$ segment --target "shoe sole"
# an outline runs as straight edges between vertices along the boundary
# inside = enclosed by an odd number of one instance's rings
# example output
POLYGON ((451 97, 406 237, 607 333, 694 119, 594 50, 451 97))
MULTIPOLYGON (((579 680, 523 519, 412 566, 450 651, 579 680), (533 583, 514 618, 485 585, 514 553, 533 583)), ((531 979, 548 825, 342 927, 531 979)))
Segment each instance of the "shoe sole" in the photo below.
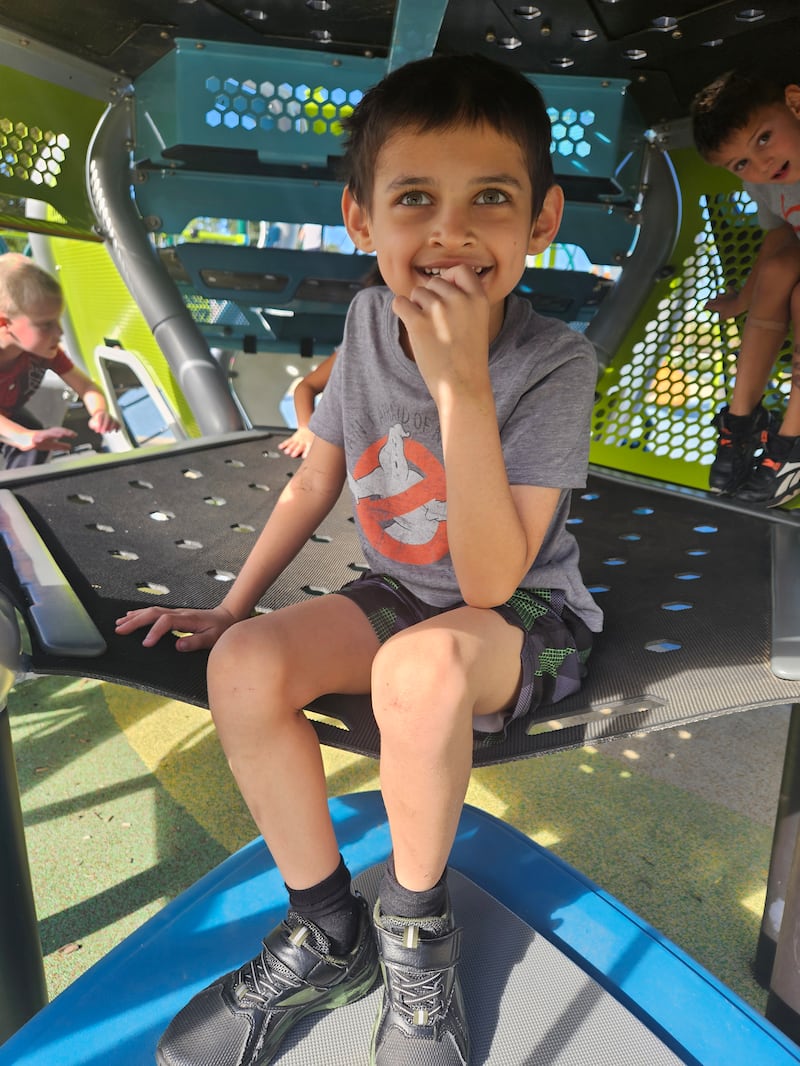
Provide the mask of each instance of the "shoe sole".
POLYGON ((367 974, 359 984, 342 989, 339 993, 323 1003, 312 1003, 289 1014, 277 1024, 269 1037, 270 1049, 265 1048, 255 1061, 253 1066, 267 1066, 279 1052, 284 1039, 288 1032, 305 1017, 314 1013, 334 1009, 363 998, 371 992, 376 983, 380 973, 380 964, 376 961, 373 971, 367 974))

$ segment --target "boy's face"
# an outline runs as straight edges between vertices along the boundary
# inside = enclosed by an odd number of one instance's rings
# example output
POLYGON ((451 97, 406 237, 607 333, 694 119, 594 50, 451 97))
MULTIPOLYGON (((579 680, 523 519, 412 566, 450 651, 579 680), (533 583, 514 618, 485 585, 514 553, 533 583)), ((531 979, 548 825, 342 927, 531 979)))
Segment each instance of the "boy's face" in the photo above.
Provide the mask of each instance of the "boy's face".
POLYGON ((800 86, 789 86, 786 90, 786 102, 769 105, 757 109, 743 128, 734 132, 709 158, 709 162, 726 169, 742 180, 756 184, 800 182, 800 86))
POLYGON ((524 271, 526 255, 541 251, 552 241, 560 221, 563 198, 556 186, 549 194, 538 220, 532 220, 532 187, 527 165, 516 142, 484 125, 422 132, 416 129, 401 129, 392 135, 379 152, 374 176, 372 202, 369 211, 357 204, 346 189, 343 199, 344 218, 355 244, 364 251, 375 251, 384 282, 395 294, 409 296, 416 287, 426 285, 432 275, 442 269, 464 264, 475 270, 490 304, 490 338, 497 334, 503 320, 505 298, 515 287, 524 271))
POLYGON ((7 354, 13 352, 16 356, 23 350, 47 359, 51 359, 55 357, 62 334, 60 319, 63 309, 63 301, 56 297, 45 297, 30 309, 29 314, 21 314, 10 317, 0 314, 0 343, 7 354))

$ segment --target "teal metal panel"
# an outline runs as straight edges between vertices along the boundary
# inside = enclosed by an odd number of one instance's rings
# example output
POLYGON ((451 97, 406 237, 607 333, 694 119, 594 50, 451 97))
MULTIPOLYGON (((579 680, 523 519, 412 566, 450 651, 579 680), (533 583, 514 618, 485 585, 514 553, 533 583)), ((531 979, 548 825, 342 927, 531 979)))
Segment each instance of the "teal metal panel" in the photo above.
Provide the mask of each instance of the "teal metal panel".
POLYGON ((444 15, 448 5, 448 0, 397 0, 394 17, 393 32, 387 70, 392 71, 409 62, 430 56, 434 53, 444 15))
POLYGON ((614 177, 631 151, 641 152, 644 124, 635 105, 627 93, 629 82, 619 79, 602 79, 565 75, 538 75, 529 77, 540 90, 545 100, 552 127, 552 151, 556 174, 586 177, 614 177))
POLYGON ((255 151, 260 161, 325 166, 330 155, 340 155, 341 122, 359 102, 364 90, 382 78, 387 67, 383 59, 317 53, 260 46, 231 45, 219 42, 177 39, 175 49, 145 72, 136 82, 137 124, 137 155, 161 162, 165 151, 179 145, 202 146, 224 150, 255 151))
POLYGON ((288 223, 314 222, 324 225, 342 225, 341 204, 342 182, 318 182, 294 177, 290 179, 181 171, 177 169, 164 172, 155 171, 145 172, 148 180, 136 185, 136 203, 141 214, 152 221, 150 229, 173 234, 180 233, 191 220, 200 217, 229 218, 251 220, 268 219, 288 223))
POLYGON ((628 208, 613 207, 602 204, 573 202, 568 201, 565 206, 564 214, 556 241, 565 244, 575 244, 582 248, 592 263, 606 265, 612 265, 621 261, 630 251, 637 233, 637 226, 628 208))

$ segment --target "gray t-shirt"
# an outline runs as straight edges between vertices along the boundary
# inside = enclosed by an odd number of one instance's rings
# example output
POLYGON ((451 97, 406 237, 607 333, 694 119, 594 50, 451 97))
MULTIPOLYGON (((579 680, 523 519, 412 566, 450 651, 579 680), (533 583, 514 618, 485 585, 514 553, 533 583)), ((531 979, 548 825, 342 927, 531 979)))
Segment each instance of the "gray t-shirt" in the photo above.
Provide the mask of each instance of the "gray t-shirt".
POLYGON ((766 230, 774 229, 785 222, 789 224, 800 240, 800 182, 785 184, 750 183, 744 181, 743 188, 757 204, 759 225, 766 230))
MULTIPOLYGON (((405 356, 399 341, 399 321, 391 309, 392 293, 380 286, 357 293, 349 309, 342 344, 328 384, 309 426, 315 434, 344 450, 356 524, 367 563, 371 569, 394 577, 426 603, 444 608, 462 601, 448 549, 446 487, 438 412, 416 364, 405 356)), ((585 486, 588 460, 590 416, 598 373, 593 345, 563 323, 537 315, 526 300, 514 295, 508 298, 504 323, 490 348, 489 367, 509 484, 562 488, 556 512, 536 560, 520 585, 525 588, 562 589, 570 606, 594 632, 602 627, 602 614, 583 584, 578 567, 578 545, 566 527, 571 489, 585 486)))

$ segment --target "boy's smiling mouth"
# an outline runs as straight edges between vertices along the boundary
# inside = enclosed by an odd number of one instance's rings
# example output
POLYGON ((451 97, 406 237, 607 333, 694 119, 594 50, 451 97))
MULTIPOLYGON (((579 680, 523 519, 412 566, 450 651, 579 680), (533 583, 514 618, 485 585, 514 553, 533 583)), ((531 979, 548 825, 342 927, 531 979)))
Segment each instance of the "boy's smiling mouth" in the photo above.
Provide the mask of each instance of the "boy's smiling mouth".
POLYGON ((789 161, 786 161, 772 176, 771 180, 775 181, 781 179, 787 175, 789 168, 789 161))
MULTIPOLYGON (((451 267, 424 267, 419 268, 424 275, 429 277, 434 276, 438 276, 445 270, 453 268, 451 267)), ((476 275, 480 276, 489 270, 491 268, 484 266, 472 266, 471 268, 476 275)))

